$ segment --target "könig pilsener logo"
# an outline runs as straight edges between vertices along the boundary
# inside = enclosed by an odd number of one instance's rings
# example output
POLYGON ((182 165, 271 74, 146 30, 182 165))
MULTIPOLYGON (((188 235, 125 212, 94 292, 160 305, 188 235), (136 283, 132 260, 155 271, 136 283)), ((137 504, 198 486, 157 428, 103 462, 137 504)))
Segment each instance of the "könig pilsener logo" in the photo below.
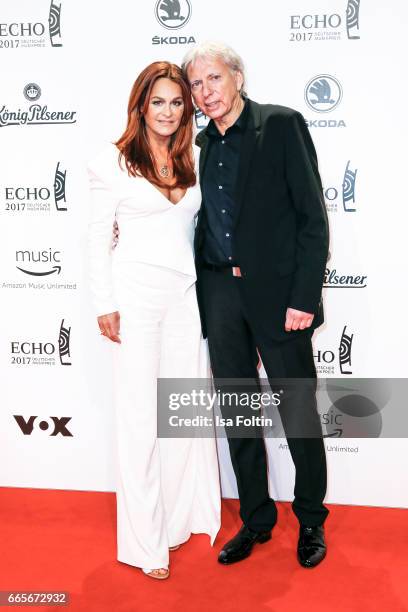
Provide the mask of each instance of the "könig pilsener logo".
POLYGON ((35 101, 39 99, 41 95, 41 89, 37 84, 33 83, 28 83, 24 88, 23 92, 26 99, 30 101, 35 101))

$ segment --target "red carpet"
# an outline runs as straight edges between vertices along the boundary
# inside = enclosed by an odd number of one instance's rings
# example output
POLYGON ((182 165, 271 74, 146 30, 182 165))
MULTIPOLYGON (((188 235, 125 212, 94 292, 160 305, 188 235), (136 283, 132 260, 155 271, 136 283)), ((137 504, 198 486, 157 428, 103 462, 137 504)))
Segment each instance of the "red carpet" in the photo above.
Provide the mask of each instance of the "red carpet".
MULTIPOLYGON (((141 612, 176 611, 203 612, 212 608, 224 612, 286 612, 330 612, 334 611, 393 612, 408 612, 408 514, 406 510, 356 507, 332 505, 326 525, 328 556, 320 566, 311 570, 301 568, 296 559, 297 523, 288 503, 279 503, 279 519, 270 542, 256 546, 250 558, 236 565, 224 567, 215 562, 220 546, 240 527, 236 500, 225 500, 223 504, 223 527, 212 550, 207 536, 197 535, 171 555, 171 577, 164 581, 151 580, 136 569, 115 561, 115 498, 113 494, 85 492, 3 488, 1 494, 0 540, 1 544, 0 590, 65 591, 70 592, 71 602, 67 607, 52 605, 34 609, 94 612, 141 612)), ((12 610, 28 610, 33 607, 14 606, 12 610)))

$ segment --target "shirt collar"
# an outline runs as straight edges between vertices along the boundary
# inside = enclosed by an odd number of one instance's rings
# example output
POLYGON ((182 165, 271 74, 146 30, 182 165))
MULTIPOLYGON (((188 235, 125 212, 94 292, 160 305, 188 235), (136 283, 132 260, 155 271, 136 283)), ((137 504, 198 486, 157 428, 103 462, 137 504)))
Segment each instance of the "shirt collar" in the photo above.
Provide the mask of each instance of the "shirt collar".
MULTIPOLYGON (((226 135, 230 130, 238 128, 240 131, 244 131, 246 126, 248 117, 249 105, 248 98, 244 98, 245 103, 243 109, 233 125, 226 130, 226 135)), ((222 136, 219 131, 214 121, 210 120, 206 130, 206 134, 211 137, 216 137, 221 138, 222 136)))

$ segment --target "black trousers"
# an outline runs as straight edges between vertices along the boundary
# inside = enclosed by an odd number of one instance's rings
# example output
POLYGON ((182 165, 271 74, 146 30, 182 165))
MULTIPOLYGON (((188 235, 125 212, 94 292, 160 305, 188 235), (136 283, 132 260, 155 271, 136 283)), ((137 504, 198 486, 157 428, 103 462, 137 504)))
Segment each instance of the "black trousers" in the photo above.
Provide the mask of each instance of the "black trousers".
MULTIPOLYGON (((215 270, 205 269, 200 272, 201 298, 203 302, 213 376, 217 386, 217 379, 241 378, 254 380, 258 378, 258 351, 271 384, 274 379, 307 379, 313 383, 307 389, 303 388, 293 400, 289 420, 284 408, 278 410, 287 436, 288 445, 296 470, 293 510, 300 523, 307 526, 322 525, 329 511, 322 503, 326 493, 327 476, 325 450, 316 406, 315 385, 316 375, 311 342, 312 332, 306 331, 284 342, 266 343, 256 335, 249 319, 243 292, 244 279, 223 274, 215 270), (288 429, 293 430, 293 417, 306 423, 312 423, 318 433, 312 437, 288 436, 288 429)), ((271 530, 277 519, 277 510, 274 500, 269 496, 267 462, 264 438, 254 429, 254 436, 245 438, 229 437, 228 442, 239 493, 241 519, 246 526, 255 531, 271 530)))

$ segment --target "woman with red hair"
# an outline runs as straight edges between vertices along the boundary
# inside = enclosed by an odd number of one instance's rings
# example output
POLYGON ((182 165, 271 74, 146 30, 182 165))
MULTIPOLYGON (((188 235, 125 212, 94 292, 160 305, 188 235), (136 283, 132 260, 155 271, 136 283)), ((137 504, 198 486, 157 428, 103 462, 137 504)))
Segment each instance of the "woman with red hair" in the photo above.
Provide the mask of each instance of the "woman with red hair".
POLYGON ((151 577, 161 579, 169 577, 169 549, 176 549, 194 533, 208 533, 213 543, 220 526, 220 495, 215 438, 157 438, 157 378, 205 378, 209 375, 206 343, 202 338, 195 292, 195 270, 193 252, 194 219, 201 203, 198 175, 198 150, 192 143, 192 123, 193 109, 189 87, 179 67, 167 62, 154 62, 142 71, 134 83, 129 99, 127 128, 117 142, 106 147, 88 166, 91 190, 91 219, 89 227, 89 253, 91 285, 101 333, 114 343, 115 406, 117 439, 117 532, 118 560, 140 568, 151 577), (111 249, 112 227, 116 220, 121 235, 115 250, 111 249))

